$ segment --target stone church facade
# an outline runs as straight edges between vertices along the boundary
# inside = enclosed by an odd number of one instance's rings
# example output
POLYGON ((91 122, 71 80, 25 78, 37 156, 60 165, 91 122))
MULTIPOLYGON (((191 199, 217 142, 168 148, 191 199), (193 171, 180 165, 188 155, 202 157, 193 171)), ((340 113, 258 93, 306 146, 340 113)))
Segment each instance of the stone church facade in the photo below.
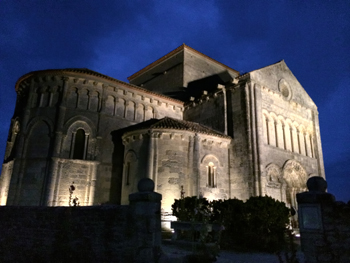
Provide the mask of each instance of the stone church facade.
POLYGON ((156 191, 163 195, 162 206, 165 212, 171 212, 171 204, 183 194, 187 196, 203 196, 209 199, 237 198, 245 200, 252 196, 267 195, 285 202, 290 206, 296 207, 295 193, 305 191, 307 178, 315 175, 325 177, 317 107, 283 61, 242 75, 230 68, 185 45, 184 44, 128 78, 129 84, 87 69, 68 69, 35 71, 22 76, 16 83, 17 101, 10 128, 0 182, 0 205, 67 206, 76 197, 80 205, 115 204, 127 204, 129 194, 136 191, 139 178, 148 177, 154 180, 156 191), (71 185, 75 190, 69 193, 71 185))

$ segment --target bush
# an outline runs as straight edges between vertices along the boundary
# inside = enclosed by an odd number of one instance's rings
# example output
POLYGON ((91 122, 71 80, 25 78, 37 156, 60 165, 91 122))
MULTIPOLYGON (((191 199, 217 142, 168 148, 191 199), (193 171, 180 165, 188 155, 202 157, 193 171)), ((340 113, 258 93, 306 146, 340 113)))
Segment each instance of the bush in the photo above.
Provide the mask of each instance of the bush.
POLYGON ((208 223, 217 223, 222 225, 224 230, 221 235, 220 244, 222 248, 231 249, 234 247, 238 247, 242 249, 257 250, 269 252, 277 252, 283 250, 286 244, 285 239, 286 230, 289 223, 290 210, 286 207, 284 203, 267 196, 263 197, 252 197, 244 203, 243 201, 237 199, 217 200, 210 202, 206 198, 197 199, 197 197, 188 197, 178 200, 172 205, 173 215, 177 217, 179 221, 199 222, 208 223))
POLYGON ((267 196, 260 197, 251 197, 245 204, 245 213, 247 226, 244 234, 245 236, 245 246, 251 248, 271 252, 276 252, 281 250, 285 247, 284 237, 286 229, 289 223, 290 210, 286 207, 284 203, 267 196))
POLYGON ((177 217, 178 221, 191 222, 207 222, 209 221, 211 216, 210 205, 209 201, 205 198, 201 198, 199 199, 195 196, 191 197, 187 197, 180 199, 175 199, 175 201, 173 205, 172 206, 173 215, 177 217))

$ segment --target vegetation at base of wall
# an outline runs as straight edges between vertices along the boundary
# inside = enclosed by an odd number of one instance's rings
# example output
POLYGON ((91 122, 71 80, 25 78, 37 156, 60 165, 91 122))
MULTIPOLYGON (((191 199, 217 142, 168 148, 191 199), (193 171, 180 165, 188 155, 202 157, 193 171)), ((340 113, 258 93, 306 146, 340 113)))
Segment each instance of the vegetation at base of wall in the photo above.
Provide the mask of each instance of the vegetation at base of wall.
POLYGON ((180 199, 175 199, 175 201, 173 205, 172 206, 173 215, 177 217, 178 221, 193 222, 208 222, 209 219, 210 221, 211 213, 212 215, 210 208, 211 206, 209 201, 205 198, 198 198, 195 196, 191 197, 187 197, 180 199))
POLYGON ((209 202, 206 198, 188 197, 176 200, 172 206, 173 211, 173 215, 177 217, 178 221, 200 222, 205 223, 216 223, 222 225, 223 229, 220 239, 220 244, 221 248, 228 249, 238 248, 242 249, 263 251, 276 253, 286 248, 288 241, 286 238, 287 228, 289 224, 290 210, 286 207, 284 203, 267 196, 252 197, 245 202, 237 199, 220 200, 216 200, 209 202))

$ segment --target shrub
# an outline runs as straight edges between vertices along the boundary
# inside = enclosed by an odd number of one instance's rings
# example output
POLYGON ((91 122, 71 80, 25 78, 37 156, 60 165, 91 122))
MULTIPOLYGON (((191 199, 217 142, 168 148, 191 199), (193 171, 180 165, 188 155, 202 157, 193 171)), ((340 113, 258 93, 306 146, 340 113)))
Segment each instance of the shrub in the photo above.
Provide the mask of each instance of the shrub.
POLYGON ((245 246, 251 248, 271 252, 276 252, 282 250, 285 244, 284 239, 285 232, 289 222, 290 210, 286 207, 284 203, 267 196, 260 196, 258 197, 251 197, 245 204, 245 213, 247 226, 245 230, 245 246))
POLYGON ((272 252, 277 252, 283 250, 286 244, 285 239, 286 230, 289 223, 290 210, 286 207, 284 203, 267 196, 252 197, 244 203, 243 201, 237 199, 217 200, 210 202, 206 198, 197 199, 197 197, 188 197, 178 200, 172 205, 173 215, 177 217, 179 221, 185 221, 209 223, 217 223, 223 225, 224 230, 221 235, 220 245, 224 248, 229 249, 236 247, 272 252))
POLYGON ((199 198, 199 199, 195 196, 191 197, 187 197, 180 199, 175 199, 175 201, 173 205, 172 206, 173 215, 177 217, 178 221, 197 222, 208 222, 211 216, 210 205, 209 201, 205 198, 199 198))

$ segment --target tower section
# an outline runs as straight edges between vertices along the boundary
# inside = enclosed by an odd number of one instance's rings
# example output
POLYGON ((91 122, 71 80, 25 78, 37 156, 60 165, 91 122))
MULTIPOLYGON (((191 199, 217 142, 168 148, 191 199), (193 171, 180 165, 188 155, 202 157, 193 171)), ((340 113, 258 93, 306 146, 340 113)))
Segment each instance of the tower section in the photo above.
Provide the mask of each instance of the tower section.
MULTIPOLYGON (((238 83, 231 88, 233 99, 240 94, 241 108, 236 110, 243 112, 245 133, 247 143, 247 157, 251 177, 249 182, 253 184, 253 195, 267 195, 284 202, 290 207, 297 209, 297 204, 295 198, 296 193, 305 191, 307 179, 312 176, 320 176, 325 177, 317 108, 315 104, 283 61, 274 64, 248 73, 237 78, 238 83)), ((233 135, 237 153, 237 136, 244 137, 242 131, 238 133, 236 125, 233 135)), ((234 113, 235 102, 231 104, 234 113)))
POLYGON ((10 129, 7 145, 6 154, 2 170, 0 196, 2 205, 34 205, 65 206, 77 204, 82 205, 90 205, 102 203, 120 203, 121 189, 122 163, 124 148, 120 139, 112 138, 111 132, 157 117, 170 116, 176 118, 182 118, 182 102, 162 96, 87 69, 64 69, 62 70, 47 70, 28 73, 18 80, 16 85, 17 99, 15 111, 10 129))

